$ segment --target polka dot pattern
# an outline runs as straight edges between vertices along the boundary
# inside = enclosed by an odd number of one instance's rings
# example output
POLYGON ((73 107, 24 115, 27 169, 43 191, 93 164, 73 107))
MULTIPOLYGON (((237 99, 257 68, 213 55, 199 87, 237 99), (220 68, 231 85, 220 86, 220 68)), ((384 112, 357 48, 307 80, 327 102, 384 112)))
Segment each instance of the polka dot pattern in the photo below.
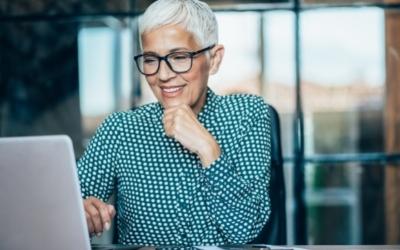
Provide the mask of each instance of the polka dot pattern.
POLYGON ((197 118, 216 139, 222 150, 221 156, 207 169, 202 168, 199 158, 173 139, 165 136, 162 122, 163 108, 159 103, 152 103, 130 111, 114 113, 107 118, 97 130, 82 158, 78 161, 78 171, 83 197, 94 196, 106 201, 116 187, 117 195, 117 215, 118 241, 122 244, 151 245, 202 245, 241 244, 249 242, 256 237, 268 219, 270 212, 270 201, 268 194, 270 175, 270 125, 270 118, 268 106, 260 97, 244 94, 218 96, 208 89, 206 103, 197 118))

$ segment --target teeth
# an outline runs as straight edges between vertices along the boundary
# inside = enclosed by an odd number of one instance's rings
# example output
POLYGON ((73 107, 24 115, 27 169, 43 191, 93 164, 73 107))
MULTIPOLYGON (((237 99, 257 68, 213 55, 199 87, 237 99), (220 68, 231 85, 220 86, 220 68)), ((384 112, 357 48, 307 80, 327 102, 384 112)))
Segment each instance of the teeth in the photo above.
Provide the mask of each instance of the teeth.
POLYGON ((163 91, 169 93, 175 92, 181 89, 181 87, 177 87, 175 88, 163 88, 163 91))

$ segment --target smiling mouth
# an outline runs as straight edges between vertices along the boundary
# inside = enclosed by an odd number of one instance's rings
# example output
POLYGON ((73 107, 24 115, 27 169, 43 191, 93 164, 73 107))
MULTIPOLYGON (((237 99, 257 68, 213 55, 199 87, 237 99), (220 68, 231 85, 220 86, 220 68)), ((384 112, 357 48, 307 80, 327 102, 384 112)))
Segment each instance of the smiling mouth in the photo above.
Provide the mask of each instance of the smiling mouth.
POLYGON ((165 94, 175 94, 179 92, 179 91, 183 89, 184 86, 174 86, 172 87, 161 87, 162 92, 165 94))
POLYGON ((183 87, 176 87, 172 88, 163 88, 163 91, 169 93, 171 93, 176 92, 182 88, 183 87))

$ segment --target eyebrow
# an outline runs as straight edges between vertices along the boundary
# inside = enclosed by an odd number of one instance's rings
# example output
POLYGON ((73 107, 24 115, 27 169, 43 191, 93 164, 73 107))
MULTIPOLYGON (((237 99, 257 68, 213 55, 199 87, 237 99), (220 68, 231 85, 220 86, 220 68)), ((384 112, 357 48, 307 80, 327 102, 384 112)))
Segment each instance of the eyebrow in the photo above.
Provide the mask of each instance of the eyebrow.
POLYGON ((171 50, 170 49, 170 53, 184 50, 186 51, 190 50, 184 47, 177 47, 179 48, 175 48, 171 50))
MULTIPOLYGON (((169 51, 167 54, 176 52, 181 51, 189 51, 189 49, 184 47, 177 47, 179 48, 175 48, 169 51)), ((143 54, 146 55, 159 55, 158 53, 151 51, 144 51, 143 54)))

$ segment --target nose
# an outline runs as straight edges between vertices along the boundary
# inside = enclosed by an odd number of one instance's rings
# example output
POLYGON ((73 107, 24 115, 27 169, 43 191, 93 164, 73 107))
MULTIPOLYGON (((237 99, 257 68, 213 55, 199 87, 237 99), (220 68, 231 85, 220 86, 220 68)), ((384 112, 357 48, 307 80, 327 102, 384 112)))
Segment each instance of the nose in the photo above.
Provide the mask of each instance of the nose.
POLYGON ((160 62, 160 66, 158 74, 160 80, 165 81, 167 81, 175 76, 176 74, 169 66, 165 60, 161 60, 160 62))

